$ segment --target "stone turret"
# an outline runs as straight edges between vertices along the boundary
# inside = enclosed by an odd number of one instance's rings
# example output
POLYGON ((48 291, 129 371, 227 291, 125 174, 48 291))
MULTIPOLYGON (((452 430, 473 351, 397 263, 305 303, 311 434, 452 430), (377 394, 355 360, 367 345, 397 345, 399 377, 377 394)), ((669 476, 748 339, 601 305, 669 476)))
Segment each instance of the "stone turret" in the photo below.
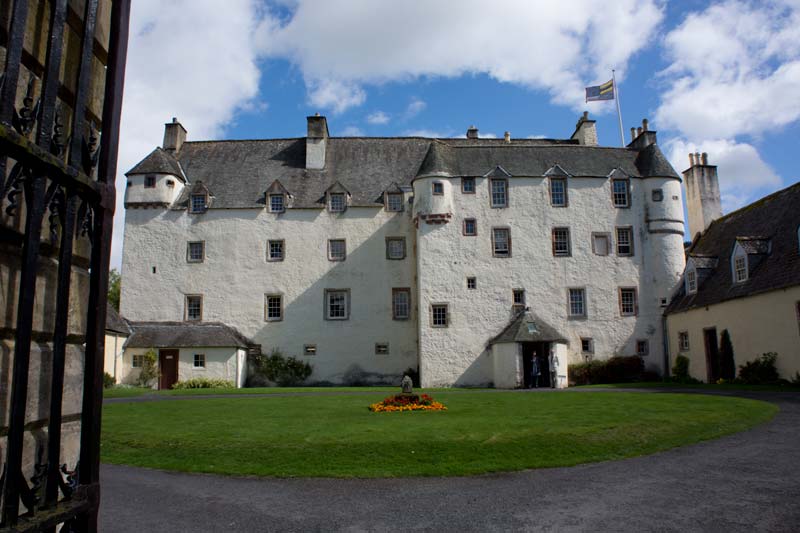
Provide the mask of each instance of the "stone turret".
POLYGON ((307 117, 306 163, 306 169, 320 170, 325 168, 327 142, 329 135, 326 117, 322 116, 317 113, 313 116, 307 117))
POLYGON ((716 166, 708 164, 708 157, 706 153, 689 154, 690 167, 682 173, 684 178, 686 190, 686 200, 688 216, 689 229, 692 240, 694 241, 698 233, 703 232, 713 221, 722 216, 720 191, 716 166))

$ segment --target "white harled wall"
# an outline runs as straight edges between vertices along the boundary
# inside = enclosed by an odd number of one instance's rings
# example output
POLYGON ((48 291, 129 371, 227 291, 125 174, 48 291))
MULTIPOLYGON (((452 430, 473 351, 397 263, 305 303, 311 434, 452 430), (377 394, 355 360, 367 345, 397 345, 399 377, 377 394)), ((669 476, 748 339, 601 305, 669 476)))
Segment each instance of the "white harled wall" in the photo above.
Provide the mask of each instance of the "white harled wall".
POLYGON ((278 347, 286 356, 296 356, 314 366, 310 382, 399 382, 403 371, 417 365, 414 239, 409 209, 395 214, 380 207, 352 207, 338 215, 319 209, 291 209, 279 215, 260 209, 211 209, 203 214, 189 214, 185 211, 153 208, 128 209, 126 215, 121 313, 131 321, 183 321, 185 294, 203 294, 203 320, 224 322, 261 345, 265 354, 278 347), (350 289, 350 316, 348 320, 324 320, 324 293, 325 289, 350 289), (393 287, 412 289, 412 311, 410 320, 392 320, 391 300, 393 287), (283 294, 284 318, 278 322, 265 322, 264 295, 283 294), (385 237, 406 237, 406 259, 387 260, 385 237), (342 262, 328 261, 327 240, 346 238, 347 258, 342 262), (280 262, 267 262, 267 240, 285 239, 285 260, 280 262), (187 241, 205 241, 205 262, 186 263, 187 241), (375 343, 389 343, 389 355, 375 355, 375 343), (316 356, 303 356, 304 344, 316 344, 316 356))
MULTIPOLYGON (((663 368, 660 298, 669 296, 683 269, 683 235, 672 233, 648 234, 645 205, 651 201, 649 180, 666 189, 661 208, 669 212, 669 218, 681 219, 680 183, 674 179, 631 179, 631 208, 615 209, 611 202, 611 181, 603 178, 568 178, 569 204, 566 208, 551 207, 547 178, 539 177, 511 177, 509 182, 509 207, 497 209, 490 206, 488 178, 476 178, 476 194, 461 194, 459 177, 451 179, 452 186, 444 189, 453 207, 453 217, 448 224, 430 225, 420 220, 417 239, 418 296, 420 313, 420 371, 423 386, 460 385, 485 385, 494 382, 494 364, 486 343, 507 325, 512 316, 512 288, 526 289, 526 302, 534 313, 569 338, 567 353, 570 363, 582 361, 580 337, 593 338, 596 358, 636 354, 636 339, 648 339, 651 353, 645 359, 647 367, 663 368), (634 257, 618 257, 614 249, 608 257, 592 253, 592 232, 609 232, 615 244, 615 226, 634 226, 634 257), (491 231, 494 226, 511 228, 512 253, 510 258, 493 258, 491 231), (639 316, 619 316, 618 287, 638 287, 639 316), (553 257, 551 239, 552 227, 570 227, 572 257, 553 257), (586 289, 587 318, 567 317, 567 289, 571 287, 586 289), (432 303, 448 303, 451 321, 448 328, 431 328, 429 310, 432 303), (477 218, 477 237, 462 236, 463 218, 477 218), (466 288, 466 277, 476 276, 477 290, 466 288)), ((416 198, 430 194, 432 182, 444 178, 423 178, 413 182, 416 198)), ((415 203, 426 208, 432 202, 423 200, 415 203)))

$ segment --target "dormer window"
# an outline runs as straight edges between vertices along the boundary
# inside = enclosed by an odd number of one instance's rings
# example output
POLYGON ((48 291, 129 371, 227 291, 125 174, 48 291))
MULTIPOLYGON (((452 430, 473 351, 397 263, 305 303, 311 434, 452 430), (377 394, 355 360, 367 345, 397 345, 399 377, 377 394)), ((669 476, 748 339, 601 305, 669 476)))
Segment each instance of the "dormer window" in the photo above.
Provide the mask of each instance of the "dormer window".
POLYGON ((685 277, 686 287, 686 291, 689 295, 697 292, 697 275, 696 270, 687 268, 685 277))
POLYGON ((345 193, 330 193, 329 198, 329 210, 332 212, 344 212, 346 204, 345 197, 345 193))
POLYGON ((386 211, 397 212, 402 211, 403 205, 403 197, 402 193, 386 193, 386 211))
POLYGON ((203 213, 206 209, 207 202, 207 198, 205 194, 192 194, 190 200, 190 213, 203 213))
POLYGON ((745 281, 748 279, 747 260, 747 256, 743 253, 740 255, 735 255, 733 262, 733 267, 734 283, 740 283, 745 281))
POLYGON ((285 211, 285 198, 283 194, 269 194, 269 208, 270 212, 277 213, 281 213, 285 211))
POLYGON ((155 188, 156 184, 156 176, 152 175, 147 175, 146 177, 145 175, 144 186, 146 188, 155 188))
POLYGON ((628 179, 612 179, 612 194, 614 207, 622 208, 626 208, 630 206, 630 198, 629 189, 630 183, 628 179))

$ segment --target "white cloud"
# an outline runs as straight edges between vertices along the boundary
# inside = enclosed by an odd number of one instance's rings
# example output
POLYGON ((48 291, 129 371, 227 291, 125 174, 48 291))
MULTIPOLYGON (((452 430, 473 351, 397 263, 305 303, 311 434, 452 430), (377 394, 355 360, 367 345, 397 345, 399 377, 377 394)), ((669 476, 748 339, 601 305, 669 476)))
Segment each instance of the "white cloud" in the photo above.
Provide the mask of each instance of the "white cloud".
POLYGON ((256 101, 260 74, 256 64, 257 53, 254 43, 254 31, 259 22, 259 8, 254 0, 228 0, 222 10, 216 0, 173 0, 166 2, 155 0, 140 0, 132 3, 125 88, 122 114, 117 181, 117 201, 111 266, 120 268, 123 235, 125 178, 123 174, 162 142, 164 123, 176 116, 187 129, 190 139, 218 138, 239 109, 265 109, 266 103, 256 101))
POLYGON ((442 131, 426 129, 413 129, 404 131, 402 135, 409 137, 416 137, 439 138, 449 138, 453 136, 453 132, 449 130, 447 131, 442 131))
POLYGON ((594 0, 572 0, 567 10, 562 3, 522 0, 509 0, 500 5, 482 0, 461 0, 455 10, 451 0, 407 0, 403 2, 366 0, 298 0, 287 19, 269 15, 261 26, 258 36, 259 44, 268 56, 288 60, 299 67, 307 83, 310 101, 338 112, 365 102, 364 85, 439 76, 452 77, 473 73, 485 73, 497 80, 548 92, 553 102, 578 108, 584 107, 584 84, 607 81, 611 68, 617 67, 620 80, 631 56, 648 45, 663 17, 663 0, 617 0, 613 2, 598 2, 594 0))
POLYGON ((359 137, 364 136, 364 132, 359 128, 351 125, 344 128, 340 135, 344 137, 359 137))
POLYGON ((426 102, 416 98, 411 101, 407 107, 405 114, 405 118, 409 119, 414 117, 423 111, 427 106, 426 102))
POLYGON ((710 6, 702 12, 688 14, 685 20, 665 37, 665 53, 672 64, 661 74, 668 85, 655 118, 664 127, 679 131, 685 136, 695 138, 731 138, 743 135, 757 136, 774 129, 796 122, 800 116, 800 3, 772 2, 748 3, 737 0, 730 0, 710 6))
POLYGON ((369 124, 378 125, 382 125, 387 124, 390 120, 390 116, 386 113, 382 111, 376 111, 367 116, 366 120, 369 124))
POLYGON ((693 142, 682 139, 674 139, 665 143, 666 152, 673 167, 680 172, 689 167, 688 153, 705 152, 709 154, 709 163, 718 166, 718 174, 723 210, 726 214, 780 187, 782 180, 768 164, 762 160, 755 147, 750 144, 721 139, 693 142))

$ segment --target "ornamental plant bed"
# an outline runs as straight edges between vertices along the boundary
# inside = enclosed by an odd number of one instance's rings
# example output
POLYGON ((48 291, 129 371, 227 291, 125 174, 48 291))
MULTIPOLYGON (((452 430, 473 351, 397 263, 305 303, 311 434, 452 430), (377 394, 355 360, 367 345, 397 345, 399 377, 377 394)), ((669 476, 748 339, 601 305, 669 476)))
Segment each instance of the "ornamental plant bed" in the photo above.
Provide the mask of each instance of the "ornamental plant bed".
POLYGON ((434 401, 432 397, 426 394, 419 395, 413 394, 400 394, 387 397, 383 401, 369 405, 369 410, 373 412, 390 412, 413 411, 436 411, 447 410, 446 406, 439 402, 434 401))

